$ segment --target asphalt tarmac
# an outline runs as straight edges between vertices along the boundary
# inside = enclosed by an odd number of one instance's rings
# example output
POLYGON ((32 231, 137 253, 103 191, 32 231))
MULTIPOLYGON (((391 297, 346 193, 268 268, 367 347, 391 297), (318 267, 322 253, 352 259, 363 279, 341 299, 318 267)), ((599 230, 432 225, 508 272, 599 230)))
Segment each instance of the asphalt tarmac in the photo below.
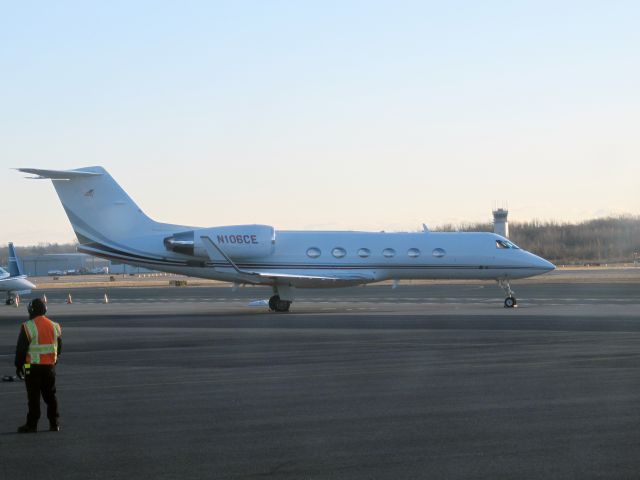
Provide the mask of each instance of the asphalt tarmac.
MULTIPOLYGON (((269 290, 258 288, 109 288, 109 303, 103 305, 105 289, 72 290, 73 305, 65 305, 66 291, 48 291, 50 317, 63 325, 64 350, 57 370, 62 429, 59 433, 15 434, 26 413, 26 393, 22 382, 0 383, 0 479, 204 478, 359 479, 639 478, 640 470, 640 283, 514 284, 519 301, 518 309, 502 309, 503 293, 493 285, 372 286, 328 291, 303 291, 289 314, 268 313, 265 307, 248 307, 248 301, 269 297, 269 290)), ((0 308, 0 375, 13 374, 13 353, 19 325, 26 315, 24 305, 0 308)))

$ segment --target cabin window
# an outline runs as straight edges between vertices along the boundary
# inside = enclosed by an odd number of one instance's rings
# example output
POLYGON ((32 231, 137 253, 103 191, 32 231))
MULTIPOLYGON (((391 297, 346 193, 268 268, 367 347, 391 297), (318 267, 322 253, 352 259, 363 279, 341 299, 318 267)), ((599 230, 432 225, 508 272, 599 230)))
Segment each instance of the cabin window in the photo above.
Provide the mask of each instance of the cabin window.
POLYGON ((446 255, 446 251, 444 249, 440 248, 436 248, 432 251, 432 255, 437 258, 441 258, 445 256, 446 255))
POLYGON ((366 258, 370 256, 371 253, 369 249, 367 248, 360 248, 358 251, 358 256, 362 258, 366 258))
POLYGON ((346 250, 343 248, 339 247, 335 247, 332 251, 332 255, 336 258, 341 258, 345 256, 346 254, 346 250))
POLYGON ((383 250, 383 256, 387 258, 391 258, 395 256, 396 254, 395 250, 391 248, 387 248, 383 250))
POLYGON ((407 251, 407 255, 411 258, 416 258, 420 256, 420 250, 416 248, 411 248, 407 251))
POLYGON ((519 249, 519 247, 513 243, 507 240, 503 240, 499 239, 497 240, 496 241, 496 248, 501 249, 519 249))
POLYGON ((313 258, 317 258, 321 255, 321 251, 320 249, 315 247, 311 247, 306 252, 308 257, 313 258))

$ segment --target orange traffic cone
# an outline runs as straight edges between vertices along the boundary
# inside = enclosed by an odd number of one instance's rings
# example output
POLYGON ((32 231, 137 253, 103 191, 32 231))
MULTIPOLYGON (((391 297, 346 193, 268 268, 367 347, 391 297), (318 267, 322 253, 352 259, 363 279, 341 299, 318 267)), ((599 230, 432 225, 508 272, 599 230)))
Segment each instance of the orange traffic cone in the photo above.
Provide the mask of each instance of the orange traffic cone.
POLYGON ((72 304, 73 303, 71 294, 69 293, 67 297, 66 303, 68 304, 72 304))
POLYGON ((18 308, 20 303, 20 296, 18 295, 16 295, 14 303, 16 308, 18 308))
POLYGON ((109 299, 107 294, 105 291, 103 302, 104 304, 108 304, 109 303, 109 299))
POLYGON ((45 304, 49 303, 48 302, 46 295, 47 294, 43 294, 43 295, 42 299, 45 304))

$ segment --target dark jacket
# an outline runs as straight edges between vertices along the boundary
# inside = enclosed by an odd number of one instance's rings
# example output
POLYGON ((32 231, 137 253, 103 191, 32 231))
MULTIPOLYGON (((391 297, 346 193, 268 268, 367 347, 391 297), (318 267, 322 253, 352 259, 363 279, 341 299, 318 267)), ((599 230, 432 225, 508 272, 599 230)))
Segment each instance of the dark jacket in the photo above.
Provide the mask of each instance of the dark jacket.
MULTIPOLYGON (((20 332, 16 348, 14 364, 15 367, 22 367, 26 362, 26 355, 27 355, 30 343, 26 333, 24 324, 20 327, 20 332)), ((57 341, 57 355, 60 356, 62 349, 62 338, 58 336, 57 341)))

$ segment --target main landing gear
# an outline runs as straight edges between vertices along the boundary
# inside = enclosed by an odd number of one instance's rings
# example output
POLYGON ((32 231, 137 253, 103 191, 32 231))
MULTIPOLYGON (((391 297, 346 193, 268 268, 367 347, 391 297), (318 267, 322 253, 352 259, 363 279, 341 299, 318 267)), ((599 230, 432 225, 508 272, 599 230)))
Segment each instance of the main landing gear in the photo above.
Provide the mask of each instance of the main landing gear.
POLYGON ((281 312, 288 312, 294 298, 294 289, 291 285, 285 284, 277 284, 273 286, 273 296, 270 298, 268 303, 270 311, 281 312))
POLYGON ((285 300, 281 300, 278 294, 271 296, 268 303, 270 311, 281 312, 288 312, 290 308, 292 302, 285 300))
POLYGON ((517 301, 511 288, 508 279, 498 279, 497 281, 499 285, 504 291, 507 296, 504 302, 504 308, 512 308, 517 307, 517 301))
POLYGON ((19 301, 17 296, 9 295, 8 294, 5 304, 8 305, 13 305, 17 302, 15 301, 19 301))

